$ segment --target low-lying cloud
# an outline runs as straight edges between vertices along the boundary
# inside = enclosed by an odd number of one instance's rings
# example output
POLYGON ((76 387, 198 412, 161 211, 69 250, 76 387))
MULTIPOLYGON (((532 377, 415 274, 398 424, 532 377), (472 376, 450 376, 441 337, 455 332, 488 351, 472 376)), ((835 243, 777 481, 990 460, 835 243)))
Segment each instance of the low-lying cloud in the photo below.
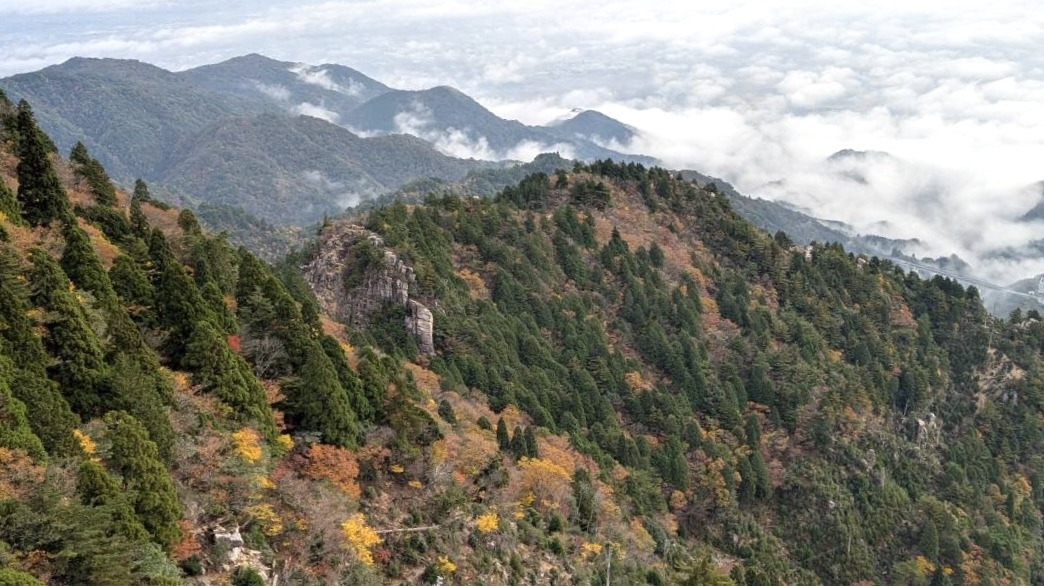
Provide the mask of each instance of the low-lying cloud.
MULTIPOLYGON (((693 168, 724 178, 747 194, 791 200, 824 216, 898 237, 917 236, 928 255, 958 253, 987 277, 1004 281, 1044 271, 1039 257, 1000 261, 993 252, 1004 247, 1023 249, 1044 227, 1014 221, 1041 197, 1027 186, 1044 178, 1044 7, 1028 0, 921 2, 882 0, 871 5, 807 0, 691 3, 678 0, 648 3, 638 10, 627 0, 505 3, 492 0, 434 5, 420 0, 287 2, 280 0, 224 5, 188 0, 186 4, 105 2, 98 5, 120 10, 83 11, 75 0, 44 0, 39 10, 0 0, 0 75, 40 68, 75 55, 137 58, 176 70, 260 50, 282 60, 351 65, 394 87, 413 90, 444 84, 459 88, 502 116, 540 125, 574 108, 597 109, 643 131, 626 149, 656 156, 673 168, 693 168), (846 148, 889 152, 897 162, 868 164, 862 184, 824 162, 831 153, 846 148), (39 19, 32 12, 77 13, 77 19, 39 19)), ((518 145, 509 153, 497 152, 465 127, 434 135, 422 115, 402 118, 400 128, 432 141, 441 151, 458 156, 527 158, 531 151, 554 149, 559 145, 518 145)), ((298 75, 323 88, 336 83, 323 68, 306 69, 298 75)), ((329 119, 321 104, 295 104, 301 112, 329 119)))
POLYGON ((547 152, 557 152, 567 158, 575 157, 573 147, 565 143, 543 143, 525 139, 507 149, 496 149, 491 147, 487 138, 468 128, 440 128, 434 122, 432 112, 420 102, 414 102, 410 109, 399 113, 393 119, 396 133, 413 135, 432 143, 434 147, 443 153, 457 158, 497 161, 508 160, 529 162, 539 154, 547 152))

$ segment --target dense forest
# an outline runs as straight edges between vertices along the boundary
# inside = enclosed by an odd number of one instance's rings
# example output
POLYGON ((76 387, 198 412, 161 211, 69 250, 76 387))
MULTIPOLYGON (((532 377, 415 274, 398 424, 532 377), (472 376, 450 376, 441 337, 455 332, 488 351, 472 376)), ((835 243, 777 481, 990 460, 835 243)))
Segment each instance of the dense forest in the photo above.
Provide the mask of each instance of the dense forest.
POLYGON ((377 238, 344 251, 343 288, 358 287, 393 254, 415 274, 411 294, 432 309, 434 352, 424 354, 404 324, 404 307, 386 303, 375 310, 366 328, 344 327, 325 314, 300 269, 320 256, 321 238, 274 266, 202 229, 193 213, 161 204, 141 181, 125 194, 81 143, 64 158, 37 126, 29 104, 12 105, 0 92, 0 584, 475 584, 1038 584, 1044 582, 1044 425, 1044 322, 1035 311, 994 320, 985 312, 977 291, 943 278, 925 280, 874 258, 856 257, 836 245, 794 246, 783 233, 765 234, 737 215, 723 196, 657 168, 601 162, 531 176, 487 199, 440 193, 415 206, 394 202, 351 219, 377 238))

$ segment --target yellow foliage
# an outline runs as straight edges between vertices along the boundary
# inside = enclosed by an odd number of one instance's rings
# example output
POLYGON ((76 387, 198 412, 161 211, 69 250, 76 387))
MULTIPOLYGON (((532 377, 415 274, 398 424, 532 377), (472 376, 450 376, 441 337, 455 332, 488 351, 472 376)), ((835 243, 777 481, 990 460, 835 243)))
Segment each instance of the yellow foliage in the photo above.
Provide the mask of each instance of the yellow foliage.
POLYGON ((439 574, 444 576, 452 574, 456 571, 457 567, 447 556, 439 556, 437 559, 437 566, 439 574))
POLYGON ((251 428, 244 428, 232 434, 232 438, 238 455, 250 463, 255 463, 262 457, 262 451, 260 443, 260 437, 257 431, 251 428))
POLYGON ((400 474, 404 473, 405 469, 402 465, 396 464, 395 464, 390 467, 390 471, 395 474, 400 474))
POLYGON ((268 536, 273 536, 277 535, 283 531, 283 522, 270 505, 266 503, 261 503, 245 510, 261 527, 263 533, 268 536))
POLYGON ((294 445, 293 439, 290 435, 286 434, 282 434, 277 437, 276 441, 281 448, 285 451, 288 452, 293 449, 294 445))
POLYGON ((266 489, 270 489, 275 488, 275 484, 267 476, 259 474, 254 477, 257 484, 260 488, 266 489))
POLYGON ((923 576, 927 576, 932 575, 935 571, 935 565, 923 555, 920 555, 915 558, 916 565, 919 573, 923 576))
POLYGON ((481 515, 476 520, 476 525, 479 531, 485 534, 496 532, 499 528, 499 518, 498 514, 495 510, 491 510, 481 515))
POLYGON ((580 552, 582 557, 592 556, 593 557, 599 555, 602 551, 603 547, 601 544, 590 542, 584 542, 580 548, 580 552))
POLYGON ((422 487, 422 483, 418 480, 411 480, 406 484, 410 487, 415 489, 419 489, 422 487))
POLYGON ((95 454, 97 447, 94 441, 85 433, 78 429, 77 429, 72 432, 83 451, 89 457, 95 454))
POLYGON ((521 511, 514 511, 513 516, 516 520, 520 520, 524 518, 525 514, 521 511))
POLYGON ((522 457, 518 463, 519 468, 527 472, 542 476, 544 475, 566 479, 570 479, 570 473, 563 467, 546 459, 522 457))
POLYGON ((652 385, 648 382, 644 380, 640 372, 633 371, 625 374, 624 381, 630 391, 636 394, 642 392, 648 391, 652 389, 652 385))
POLYGON ((342 532, 348 547, 362 563, 370 566, 374 565, 373 548, 378 544, 383 540, 376 531, 367 524, 363 514, 357 513, 346 520, 341 526, 342 532))

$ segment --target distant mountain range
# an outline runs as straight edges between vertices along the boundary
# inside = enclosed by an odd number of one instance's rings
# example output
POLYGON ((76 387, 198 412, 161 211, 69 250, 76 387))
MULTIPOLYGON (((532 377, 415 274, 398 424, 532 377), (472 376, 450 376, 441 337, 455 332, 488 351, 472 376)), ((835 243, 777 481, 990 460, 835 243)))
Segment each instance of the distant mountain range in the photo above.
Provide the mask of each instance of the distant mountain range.
POLYGON ((187 205, 213 204, 235 206, 273 224, 307 224, 365 198, 393 191, 409 182, 429 178, 458 182, 470 171, 513 164, 505 161, 522 152, 559 151, 581 160, 608 159, 655 164, 655 159, 608 150, 585 137, 611 140, 634 135, 634 129, 595 112, 583 112, 577 121, 543 128, 500 118, 464 94, 446 86, 418 92, 395 90, 355 70, 337 64, 310 65, 278 61, 254 54, 175 73, 139 61, 78 58, 35 72, 0 79, 0 85, 13 100, 26 99, 32 104, 40 124, 64 153, 79 139, 116 179, 126 183, 139 177, 156 184, 158 192, 187 205))

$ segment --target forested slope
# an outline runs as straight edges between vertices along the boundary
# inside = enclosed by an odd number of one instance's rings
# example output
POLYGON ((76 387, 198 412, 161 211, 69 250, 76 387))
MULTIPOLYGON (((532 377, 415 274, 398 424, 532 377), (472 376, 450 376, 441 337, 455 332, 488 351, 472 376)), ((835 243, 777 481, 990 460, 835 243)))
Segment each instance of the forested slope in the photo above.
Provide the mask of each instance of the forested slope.
POLYGON ((12 105, 0 99, 0 584, 360 584, 394 583, 495 584, 1029 584, 1042 582, 1041 355, 1044 327, 1036 314, 997 321, 987 317, 976 292, 944 279, 924 280, 833 246, 792 247, 784 235, 766 236, 734 213, 725 198, 656 169, 600 163, 528 178, 493 199, 445 197, 373 209, 354 233, 371 235, 330 256, 316 243, 275 268, 201 230, 193 214, 157 204, 140 181, 131 195, 114 189, 103 167, 80 145, 64 160, 37 127, 29 104, 12 105), (346 328, 325 315, 299 268, 340 254, 337 286, 353 292, 381 281, 392 270, 405 276, 409 299, 432 309, 434 353, 422 354, 406 326, 412 306, 371 300, 366 329, 346 328))

